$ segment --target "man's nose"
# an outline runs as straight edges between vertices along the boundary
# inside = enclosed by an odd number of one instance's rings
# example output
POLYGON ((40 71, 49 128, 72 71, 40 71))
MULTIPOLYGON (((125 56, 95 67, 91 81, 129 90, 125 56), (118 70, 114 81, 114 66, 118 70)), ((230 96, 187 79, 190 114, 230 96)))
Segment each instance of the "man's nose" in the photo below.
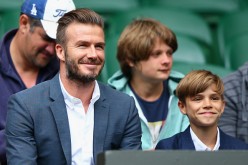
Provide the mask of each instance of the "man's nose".
POLYGON ((46 51, 50 53, 52 55, 56 54, 55 53, 55 41, 53 42, 49 42, 46 47, 46 51))
POLYGON ((89 50, 87 54, 88 57, 91 58, 96 58, 97 56, 96 50, 95 46, 91 46, 89 49, 89 50))

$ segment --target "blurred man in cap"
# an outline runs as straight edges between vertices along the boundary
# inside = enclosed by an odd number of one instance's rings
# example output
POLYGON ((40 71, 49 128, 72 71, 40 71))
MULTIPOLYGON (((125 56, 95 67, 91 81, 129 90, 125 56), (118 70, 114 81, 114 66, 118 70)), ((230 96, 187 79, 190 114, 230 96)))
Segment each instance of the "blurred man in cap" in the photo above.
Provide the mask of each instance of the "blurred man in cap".
POLYGON ((19 29, 14 29, 5 34, 3 38, 0 42, 0 89, 1 93, 0 98, 0 161, 3 165, 7 164, 6 160, 4 131, 6 122, 7 102, 10 95, 33 86, 39 83, 50 79, 58 72, 59 64, 55 55, 55 41, 58 19, 67 12, 76 9, 73 0, 25 0, 21 7, 21 13, 19 19, 19 29))

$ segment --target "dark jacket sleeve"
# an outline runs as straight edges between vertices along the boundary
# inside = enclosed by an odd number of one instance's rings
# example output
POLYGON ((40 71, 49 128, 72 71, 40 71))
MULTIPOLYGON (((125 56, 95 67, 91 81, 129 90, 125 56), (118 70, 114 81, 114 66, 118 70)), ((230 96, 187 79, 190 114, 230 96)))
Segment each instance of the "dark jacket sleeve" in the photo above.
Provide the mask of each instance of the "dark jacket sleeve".
POLYGON ((141 123, 139 118, 138 111, 136 108, 135 103, 133 99, 131 99, 130 104, 129 112, 128 117, 126 122, 125 131, 121 145, 121 149, 131 149, 135 150, 137 149, 141 149, 141 133, 142 135, 141 127, 141 123))
POLYGON ((32 120, 29 114, 27 113, 26 108, 24 103, 22 103, 20 96, 19 98, 14 95, 12 97, 11 95, 9 102, 8 107, 6 127, 7 153, 8 165, 27 164, 32 165, 36 165, 36 149, 34 137, 32 132, 33 128, 33 125, 32 120))

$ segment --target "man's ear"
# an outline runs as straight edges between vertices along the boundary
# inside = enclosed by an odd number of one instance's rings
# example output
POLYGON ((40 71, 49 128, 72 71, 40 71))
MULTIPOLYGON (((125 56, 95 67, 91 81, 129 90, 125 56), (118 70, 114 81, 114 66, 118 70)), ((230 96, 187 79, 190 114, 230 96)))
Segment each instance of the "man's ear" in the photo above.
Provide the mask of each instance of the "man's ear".
POLYGON ((21 16, 20 14, 19 21, 19 28, 22 33, 24 33, 29 32, 30 28, 30 22, 28 16, 26 14, 22 14, 21 16))
POLYGON ((56 52, 57 56, 61 61, 65 61, 65 53, 63 48, 60 44, 56 44, 55 47, 56 52))
POLYGON ((182 114, 183 113, 185 116, 186 114, 186 106, 184 102, 183 104, 183 102, 179 100, 178 102, 178 106, 182 114))

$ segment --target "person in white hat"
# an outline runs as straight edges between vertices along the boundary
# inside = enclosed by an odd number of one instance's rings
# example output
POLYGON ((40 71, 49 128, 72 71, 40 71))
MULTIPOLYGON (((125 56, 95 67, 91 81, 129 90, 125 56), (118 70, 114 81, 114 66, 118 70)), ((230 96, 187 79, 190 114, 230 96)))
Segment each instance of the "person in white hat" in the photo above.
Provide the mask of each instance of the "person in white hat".
POLYGON ((19 29, 14 29, 5 34, 0 43, 0 89, 1 93, 0 100, 0 165, 6 165, 5 147, 4 132, 6 120, 7 104, 9 96, 24 89, 32 87, 39 83, 52 78, 58 71, 59 67, 59 63, 56 57, 55 48, 55 41, 58 19, 67 12, 76 9, 73 0, 25 0, 21 7, 21 13, 19 19, 19 29))

